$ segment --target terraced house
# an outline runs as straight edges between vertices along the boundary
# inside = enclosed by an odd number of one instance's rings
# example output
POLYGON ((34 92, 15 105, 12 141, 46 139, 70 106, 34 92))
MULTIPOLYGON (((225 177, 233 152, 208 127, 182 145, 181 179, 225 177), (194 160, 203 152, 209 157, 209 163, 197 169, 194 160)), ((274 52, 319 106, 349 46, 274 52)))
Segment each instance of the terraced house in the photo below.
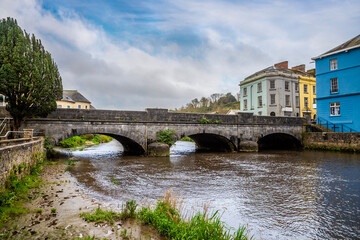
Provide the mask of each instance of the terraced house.
POLYGON ((300 116, 300 97, 299 80, 300 76, 306 78, 315 77, 311 74, 305 72, 305 65, 296 66, 291 69, 288 68, 288 61, 283 61, 285 62, 278 63, 253 74, 246 78, 239 84, 240 88, 240 110, 243 112, 250 112, 256 115, 281 116, 300 116))
POLYGON ((351 131, 360 132, 360 45, 360 35, 357 36, 342 44, 317 57, 312 58, 316 64, 317 92, 317 106, 318 122, 334 131, 338 131, 347 132, 351 131))

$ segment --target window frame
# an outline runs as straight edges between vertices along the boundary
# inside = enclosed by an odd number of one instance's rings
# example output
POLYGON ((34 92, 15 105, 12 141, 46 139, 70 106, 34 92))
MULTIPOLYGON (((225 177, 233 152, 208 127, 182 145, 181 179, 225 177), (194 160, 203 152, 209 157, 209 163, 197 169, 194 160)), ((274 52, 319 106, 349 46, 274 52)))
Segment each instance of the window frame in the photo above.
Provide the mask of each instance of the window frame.
POLYGON ((340 107, 341 107, 340 102, 331 102, 330 105, 330 116, 341 116, 340 107))
POLYGON ((285 97, 285 106, 287 107, 291 107, 291 102, 290 95, 286 94, 285 97))
POLYGON ((336 76, 335 78, 331 78, 330 81, 330 92, 331 94, 335 94, 339 92, 338 79, 336 76))
POLYGON ((262 108, 262 96, 258 96, 258 108, 262 108))
POLYGON ((275 80, 270 80, 270 89, 276 89, 276 87, 275 80))
POLYGON ((304 84, 304 94, 308 94, 308 85, 306 84, 304 84))
POLYGON ((290 91, 290 82, 289 81, 285 81, 285 91, 290 91))
POLYGON ((295 96, 295 102, 296 108, 299 108, 300 106, 300 96, 295 96))
POLYGON ((270 105, 276 105, 276 94, 270 94, 270 105))
POLYGON ((261 83, 257 83, 257 90, 258 94, 260 92, 262 92, 262 83, 260 82, 261 83))
POLYGON ((246 97, 247 95, 247 87, 244 87, 243 90, 243 96, 246 97))
POLYGON ((330 59, 330 71, 337 70, 338 69, 337 58, 332 58, 334 59, 330 59))
POLYGON ((242 110, 248 110, 247 103, 247 99, 244 99, 243 102, 243 107, 244 109, 242 110))
POLYGON ((304 108, 309 108, 309 101, 308 97, 304 97, 304 108))

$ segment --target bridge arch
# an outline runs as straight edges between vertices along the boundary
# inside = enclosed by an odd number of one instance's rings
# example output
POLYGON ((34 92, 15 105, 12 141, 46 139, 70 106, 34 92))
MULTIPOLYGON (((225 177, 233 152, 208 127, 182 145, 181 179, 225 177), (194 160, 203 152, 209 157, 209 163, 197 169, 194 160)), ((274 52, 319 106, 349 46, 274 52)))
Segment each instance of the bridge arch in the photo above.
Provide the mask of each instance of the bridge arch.
POLYGON ((294 136, 290 134, 284 133, 271 133, 269 134, 259 138, 257 142, 258 144, 258 150, 277 149, 285 150, 296 149, 301 149, 302 145, 300 140, 294 136))
POLYGON ((56 143, 60 141, 71 137, 83 135, 88 134, 100 134, 109 136, 120 142, 124 149, 123 155, 143 155, 145 154, 145 150, 139 143, 132 139, 128 137, 112 133, 92 131, 86 132, 77 133, 77 131, 72 131, 72 133, 62 137, 54 140, 56 143))
MULTIPOLYGON (((208 133, 196 133, 192 134, 186 135, 195 141, 197 147, 196 150, 198 152, 231 152, 236 150, 236 148, 232 141, 223 136, 218 134, 208 133)), ((184 138, 184 135, 180 136, 184 138)))

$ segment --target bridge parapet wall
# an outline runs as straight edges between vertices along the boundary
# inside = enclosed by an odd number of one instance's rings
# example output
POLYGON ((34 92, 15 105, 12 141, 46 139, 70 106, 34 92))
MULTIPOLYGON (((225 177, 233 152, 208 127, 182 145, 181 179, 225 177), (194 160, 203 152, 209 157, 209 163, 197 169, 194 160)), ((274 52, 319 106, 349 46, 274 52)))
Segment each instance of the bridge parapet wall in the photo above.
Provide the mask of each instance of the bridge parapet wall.
POLYGON ((96 110, 92 109, 88 110, 80 109, 58 109, 49 115, 48 118, 55 119, 101 120, 133 122, 165 122, 188 123, 199 123, 199 120, 205 118, 213 122, 217 121, 220 124, 253 124, 280 125, 301 125, 305 122, 303 118, 295 117, 282 117, 260 116, 255 116, 251 113, 239 113, 235 115, 213 114, 189 113, 169 112, 168 109, 153 109, 149 108, 144 111, 127 111, 105 110, 96 110))

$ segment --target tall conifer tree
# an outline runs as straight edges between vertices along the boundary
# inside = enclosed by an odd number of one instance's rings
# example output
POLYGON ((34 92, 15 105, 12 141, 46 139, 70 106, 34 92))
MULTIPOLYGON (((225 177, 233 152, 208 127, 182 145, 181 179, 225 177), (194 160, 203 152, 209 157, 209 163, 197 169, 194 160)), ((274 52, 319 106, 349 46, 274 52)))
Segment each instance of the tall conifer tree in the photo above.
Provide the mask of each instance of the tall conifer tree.
POLYGON ((13 118, 13 129, 18 131, 24 119, 36 116, 45 116, 56 109, 56 100, 62 98, 62 80, 55 62, 51 57, 50 53, 45 50, 40 40, 22 30, 18 25, 16 20, 9 18, 0 20, 0 93, 7 97, 7 104, 6 108, 13 118))

